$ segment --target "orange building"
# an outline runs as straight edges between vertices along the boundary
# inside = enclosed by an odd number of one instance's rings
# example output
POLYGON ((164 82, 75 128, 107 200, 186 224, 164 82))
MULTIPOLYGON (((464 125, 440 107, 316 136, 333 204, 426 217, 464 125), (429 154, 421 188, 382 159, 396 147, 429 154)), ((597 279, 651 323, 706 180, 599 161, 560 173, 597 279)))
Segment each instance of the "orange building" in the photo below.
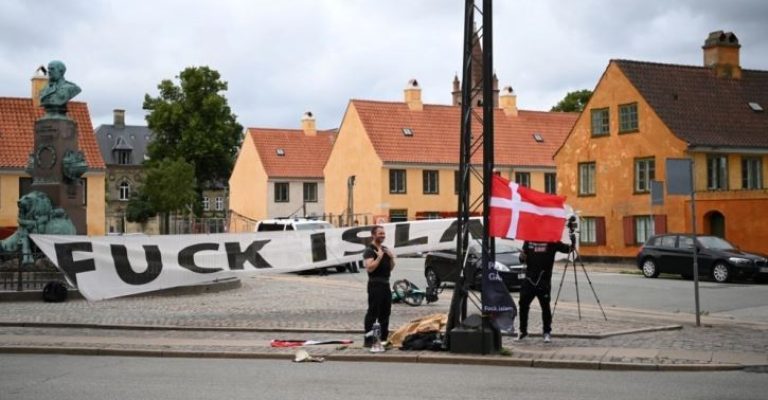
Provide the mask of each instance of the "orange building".
POLYGON ((336 134, 336 130, 322 131, 317 130, 314 116, 308 111, 301 120, 302 129, 284 129, 248 128, 229 181, 230 192, 229 207, 233 214, 230 228, 232 232, 253 231, 255 221, 268 218, 315 216, 322 216, 324 209, 323 169, 330 153, 336 134))
MULTIPOLYGON (((34 129, 35 121, 44 115, 44 111, 39 102, 39 90, 48 82, 46 77, 39 75, 32 78, 32 97, 26 98, 0 97, 0 226, 8 233, 17 227, 18 208, 17 203, 20 197, 28 192, 32 183, 32 177, 25 171, 29 155, 34 149, 34 129)), ((105 224, 105 165, 95 138, 87 105, 82 102, 69 102, 68 107, 68 116, 75 121, 77 126, 79 146, 84 155, 88 168, 83 178, 86 190, 86 215, 87 235, 103 235, 105 224)))
POLYGON ((611 59, 589 102, 556 155, 559 194, 568 196, 568 203, 581 214, 581 255, 603 257, 634 257, 645 239, 654 233, 673 232, 690 232, 692 227, 690 196, 663 196, 663 205, 651 205, 650 190, 652 180, 665 181, 665 160, 672 158, 689 158, 693 160, 697 232, 721 236, 744 249, 768 252, 768 230, 764 214, 768 207, 766 180, 768 173, 768 116, 763 109, 768 103, 768 71, 742 69, 739 62, 740 45, 734 33, 712 32, 704 43, 704 66, 686 66, 611 59))
MULTIPOLYGON (((421 90, 416 80, 410 80, 404 92, 404 102, 351 100, 340 126, 338 136, 324 169, 326 211, 333 214, 353 213, 360 224, 365 223, 433 218, 455 215, 458 206, 457 189, 461 106, 422 104, 421 90), (348 183, 353 176, 355 181, 350 193, 348 183)), ((496 170, 501 175, 535 189, 554 193, 556 180, 553 156, 577 118, 577 114, 518 110, 515 93, 509 88, 504 88, 495 104, 499 105, 494 114, 494 139, 496 170)), ((478 180, 474 178, 471 182, 471 197, 475 198, 483 192, 478 180)), ((477 151, 471 161, 478 165, 482 163, 482 151, 477 151)), ((472 132, 482 132, 481 126, 475 119, 472 132)))

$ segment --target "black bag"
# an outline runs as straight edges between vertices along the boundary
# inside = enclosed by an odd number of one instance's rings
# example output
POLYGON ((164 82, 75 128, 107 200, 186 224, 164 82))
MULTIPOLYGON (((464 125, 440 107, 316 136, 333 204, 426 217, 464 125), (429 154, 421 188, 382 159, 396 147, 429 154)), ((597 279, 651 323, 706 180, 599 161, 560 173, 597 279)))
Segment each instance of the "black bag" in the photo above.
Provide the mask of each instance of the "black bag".
POLYGON ((423 332, 421 333, 416 333, 409 335, 404 339, 400 349, 403 350, 442 350, 442 342, 439 337, 438 332, 423 332))
POLYGON ((50 281, 44 286, 42 294, 44 302, 63 302, 67 300, 68 292, 66 285, 60 281, 50 281))

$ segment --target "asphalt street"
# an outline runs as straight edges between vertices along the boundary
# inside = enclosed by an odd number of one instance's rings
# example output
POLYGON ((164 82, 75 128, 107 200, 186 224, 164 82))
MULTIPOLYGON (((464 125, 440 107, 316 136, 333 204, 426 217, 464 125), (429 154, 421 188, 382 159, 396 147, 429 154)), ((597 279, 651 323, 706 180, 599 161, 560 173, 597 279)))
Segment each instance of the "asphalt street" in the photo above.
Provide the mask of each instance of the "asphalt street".
POLYGON ((314 400, 403 399, 526 399, 610 400, 617 399, 763 399, 768 387, 765 373, 743 371, 723 372, 689 372, 587 371, 506 367, 353 362, 295 363, 285 360, 170 359, 133 357, 96 357, 53 355, 4 355, 0 367, 0 392, 4 400, 52 398, 59 400, 149 399, 182 400, 225 398, 230 399, 309 399, 314 400))

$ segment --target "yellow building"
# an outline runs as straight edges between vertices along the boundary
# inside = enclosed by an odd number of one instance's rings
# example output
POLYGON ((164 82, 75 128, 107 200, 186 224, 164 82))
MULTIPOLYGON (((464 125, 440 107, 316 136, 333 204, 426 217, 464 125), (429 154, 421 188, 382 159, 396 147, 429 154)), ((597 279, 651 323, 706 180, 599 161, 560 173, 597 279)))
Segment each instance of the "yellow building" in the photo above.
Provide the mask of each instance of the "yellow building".
POLYGON ((665 162, 671 158, 693 158, 697 232, 719 235, 745 249, 768 252, 768 232, 763 215, 768 207, 766 180, 768 173, 768 115, 762 109, 768 105, 768 71, 742 69, 739 62, 739 43, 734 33, 712 32, 704 43, 704 66, 686 66, 611 59, 588 104, 555 157, 559 181, 558 193, 568 196, 568 201, 581 215, 581 255, 602 257, 634 257, 645 240, 654 233, 691 231, 690 196, 663 196, 663 205, 651 205, 650 194, 651 181, 666 181, 665 162))
MULTIPOLYGON (((338 136, 324 170, 326 212, 336 214, 354 214, 359 224, 455 216, 458 203, 456 185, 458 168, 461 106, 422 104, 421 90, 416 80, 410 80, 404 92, 404 102, 350 100, 340 127, 338 136), (348 184, 353 176, 355 181, 350 193, 348 184)), ((577 114, 517 110, 516 94, 509 88, 504 88, 497 102, 499 106, 494 113, 495 157, 497 173, 540 191, 555 192, 555 166, 552 157, 577 118, 577 114)), ((471 197, 476 197, 482 190, 476 178, 471 183, 471 197)), ((482 150, 471 160, 475 164, 481 164, 482 150)), ((482 132, 481 128, 475 120, 473 132, 482 132)))
MULTIPOLYGON (((34 149, 34 125, 36 120, 44 115, 44 110, 40 107, 37 93, 48 80, 42 76, 35 76, 32 81, 32 98, 0 97, 0 162, 0 227, 4 227, 5 235, 15 230, 17 225, 18 209, 17 203, 20 196, 28 192, 32 182, 31 176, 25 172, 29 155, 34 149)), ((88 169, 83 177, 85 185, 86 217, 87 235, 103 235, 105 224, 105 165, 96 142, 87 105, 82 102, 69 102, 68 107, 68 116, 76 122, 80 149, 84 154, 88 169)))
POLYGON ((320 131, 316 129, 315 119, 311 112, 306 112, 301 120, 302 129, 284 129, 248 128, 229 181, 230 194, 229 199, 229 208, 232 214, 230 228, 232 232, 253 231, 255 221, 269 218, 292 217, 322 217, 324 210, 324 196, 323 169, 336 136, 336 130, 320 131))

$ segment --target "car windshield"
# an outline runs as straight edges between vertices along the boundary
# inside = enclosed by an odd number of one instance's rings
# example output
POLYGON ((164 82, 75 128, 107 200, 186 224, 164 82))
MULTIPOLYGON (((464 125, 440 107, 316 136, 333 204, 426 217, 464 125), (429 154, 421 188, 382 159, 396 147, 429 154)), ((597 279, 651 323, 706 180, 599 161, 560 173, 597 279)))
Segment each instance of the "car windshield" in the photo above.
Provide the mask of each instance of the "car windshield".
POLYGON ((332 227, 331 225, 327 223, 317 222, 315 223, 305 223, 297 224, 296 226, 296 230, 309 230, 328 229, 332 227))
POLYGON ((697 238, 698 242, 705 248, 715 250, 732 250, 735 248, 732 244, 721 238, 713 236, 702 236, 697 238))

